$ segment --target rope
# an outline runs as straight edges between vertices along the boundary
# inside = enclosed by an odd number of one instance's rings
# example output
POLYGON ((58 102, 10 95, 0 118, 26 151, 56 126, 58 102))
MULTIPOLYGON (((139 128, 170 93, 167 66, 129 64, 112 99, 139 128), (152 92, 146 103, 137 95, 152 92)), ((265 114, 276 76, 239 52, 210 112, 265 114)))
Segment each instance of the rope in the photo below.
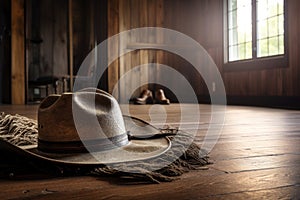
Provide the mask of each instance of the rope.
POLYGON ((8 142, 17 146, 21 146, 37 144, 37 140, 38 134, 37 124, 36 120, 30 119, 26 117, 16 114, 17 115, 12 115, 6 114, 2 112, 1 114, 0 112, 0 137, 8 142))

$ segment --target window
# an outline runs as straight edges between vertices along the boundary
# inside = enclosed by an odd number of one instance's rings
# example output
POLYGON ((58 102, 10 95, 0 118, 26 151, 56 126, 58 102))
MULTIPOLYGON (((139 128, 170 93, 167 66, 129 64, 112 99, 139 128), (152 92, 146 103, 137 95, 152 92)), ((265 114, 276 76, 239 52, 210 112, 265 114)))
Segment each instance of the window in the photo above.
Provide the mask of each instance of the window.
POLYGON ((226 15, 224 19, 225 25, 224 50, 225 65, 224 69, 241 69, 258 68, 281 67, 285 67, 287 64, 287 54, 285 30, 285 0, 225 0, 225 11, 226 15))

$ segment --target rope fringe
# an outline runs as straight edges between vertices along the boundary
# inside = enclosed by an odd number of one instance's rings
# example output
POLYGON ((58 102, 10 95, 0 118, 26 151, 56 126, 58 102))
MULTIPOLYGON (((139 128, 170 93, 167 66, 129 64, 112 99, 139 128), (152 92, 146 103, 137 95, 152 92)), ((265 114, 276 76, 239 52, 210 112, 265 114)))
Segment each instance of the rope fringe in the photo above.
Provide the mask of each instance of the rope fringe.
POLYGON ((6 114, 2 112, 1 114, 0 112, 0 137, 8 142, 17 146, 21 146, 37 144, 37 140, 38 134, 37 124, 36 120, 30 119, 26 117, 16 114, 17 115, 12 115, 6 114))

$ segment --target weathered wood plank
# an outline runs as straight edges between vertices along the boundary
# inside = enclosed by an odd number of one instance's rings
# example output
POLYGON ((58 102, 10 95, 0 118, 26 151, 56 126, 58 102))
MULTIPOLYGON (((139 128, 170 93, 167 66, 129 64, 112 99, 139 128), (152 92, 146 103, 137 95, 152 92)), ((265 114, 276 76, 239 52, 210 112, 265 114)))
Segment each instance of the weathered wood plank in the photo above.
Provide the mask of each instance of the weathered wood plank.
POLYGON ((291 193, 284 195, 295 197, 298 193, 299 185, 297 185, 299 178, 299 171, 294 168, 289 167, 282 169, 274 169, 230 174, 222 173, 212 170, 206 170, 185 174, 180 180, 169 183, 162 183, 158 185, 153 184, 147 185, 127 185, 123 182, 120 182, 116 179, 109 179, 105 178, 97 179, 93 177, 75 177, 56 179, 47 179, 40 181, 25 180, 23 181, 10 181, 0 182, 2 192, 0 196, 2 199, 11 198, 20 198, 49 199, 59 198, 63 197, 69 199, 85 199, 92 198, 127 199, 164 199, 166 196, 173 199, 191 199, 215 197, 220 196, 224 198, 237 195, 242 198, 247 196, 251 198, 255 197, 259 199, 266 197, 265 195, 270 195, 271 191, 276 191, 281 188, 290 188, 291 193), (194 178, 197 173, 198 177, 194 178))
POLYGON ((66 1, 62 1, 59 6, 57 4, 54 11, 54 31, 53 58, 53 75, 56 76, 60 77, 64 76, 68 74, 68 47, 67 34, 66 30, 68 29, 67 20, 67 14, 66 12, 68 5, 66 1))
MULTIPOLYGON (((128 103, 129 96, 131 96, 127 93, 130 91, 132 86, 131 82, 133 78, 128 80, 120 80, 123 75, 131 69, 131 57, 130 53, 125 55, 119 57, 119 82, 118 86, 119 92, 119 102, 126 103, 128 103)), ((131 3, 127 1, 123 0, 119 0, 119 31, 121 32, 129 30, 131 26, 131 3)), ((127 44, 128 44, 131 38, 129 34, 122 34, 123 37, 120 37, 119 48, 123 50, 127 48, 127 44)))
MULTIPOLYGON (((149 77, 148 71, 149 67, 148 62, 149 64, 149 51, 147 50, 140 50, 140 65, 144 65, 145 66, 141 67, 140 74, 140 79, 141 83, 148 83, 149 77)), ((139 21, 139 27, 149 27, 149 23, 148 14, 150 11, 148 5, 148 1, 140 1, 137 10, 139 11, 138 14, 140 20, 139 21)), ((139 42, 140 41, 144 41, 148 42, 149 38, 149 33, 148 30, 145 34, 140 36, 142 38, 137 38, 139 42)), ((141 90, 143 90, 148 89, 148 85, 143 85, 145 86, 141 86, 141 90)))
POLYGON ((11 71, 11 88, 12 104, 25 104, 25 90, 26 92, 25 85, 25 31, 24 29, 25 25, 25 21, 24 0, 11 0, 11 14, 12 12, 11 21, 11 57, 12 61, 11 66, 12 64, 11 71))
MULTIPOLYGON (((128 185, 128 182, 116 178, 94 177, 58 177, 50 178, 31 175, 35 180, 23 177, 23 180, 0 180, 1 195, 0 199, 17 198, 52 199, 56 198, 77 199, 101 198, 118 199, 162 199, 166 197, 174 199, 207 199, 211 198, 230 199, 234 198, 243 199, 257 199, 268 198, 272 199, 280 197, 290 199, 297 199, 299 194, 300 173, 299 169, 300 161, 299 148, 300 136, 300 111, 294 110, 284 110, 252 107, 228 106, 226 121, 219 141, 211 152, 210 157, 214 164, 207 166, 206 170, 192 171, 181 176, 179 180, 168 183, 154 184, 142 184, 128 185)), ((181 109, 189 111, 190 117, 184 122, 186 131, 191 131, 197 124, 192 109, 200 109, 207 122, 200 123, 199 134, 203 136, 208 127, 209 117, 211 113, 210 105, 177 104, 162 107, 166 110, 169 123, 179 124, 181 109)), ((0 106, 0 112, 17 113, 36 118, 37 106, 10 106, 0 106)), ((130 114, 149 121, 149 110, 152 105, 129 105, 130 114)), ((120 105, 123 110, 128 105, 120 105)))
MULTIPOLYGON (((119 46, 112 43, 108 43, 108 63, 112 63, 108 68, 108 92, 112 93, 114 88, 116 85, 118 81, 119 77, 119 60, 112 60, 112 58, 118 55, 119 51, 118 52, 119 46)), ((108 37, 110 37, 118 33, 119 31, 119 1, 117 0, 110 0, 112 1, 108 1, 108 19, 110 19, 112 23, 108 23, 108 37)), ((118 93, 114 95, 118 100, 119 95, 118 93)), ((116 43, 118 43, 117 40, 116 43)))

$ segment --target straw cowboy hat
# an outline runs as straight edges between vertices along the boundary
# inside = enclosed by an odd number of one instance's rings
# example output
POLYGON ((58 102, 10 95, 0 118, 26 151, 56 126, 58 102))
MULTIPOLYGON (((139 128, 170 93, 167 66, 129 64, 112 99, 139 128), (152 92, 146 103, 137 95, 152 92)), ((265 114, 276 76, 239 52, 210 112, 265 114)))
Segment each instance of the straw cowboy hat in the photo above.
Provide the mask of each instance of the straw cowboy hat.
POLYGON ((92 165, 117 163, 144 160, 156 157, 166 152, 171 146, 170 140, 165 136, 160 134, 159 130, 143 121, 138 119, 122 115, 119 105, 113 96, 103 91, 97 89, 89 88, 73 93, 65 93, 61 95, 51 95, 44 99, 41 103, 38 110, 38 140, 37 145, 16 145, 0 139, 0 145, 22 154, 35 157, 44 160, 60 163, 75 165, 92 165), (77 118, 74 113, 78 114, 77 118))

